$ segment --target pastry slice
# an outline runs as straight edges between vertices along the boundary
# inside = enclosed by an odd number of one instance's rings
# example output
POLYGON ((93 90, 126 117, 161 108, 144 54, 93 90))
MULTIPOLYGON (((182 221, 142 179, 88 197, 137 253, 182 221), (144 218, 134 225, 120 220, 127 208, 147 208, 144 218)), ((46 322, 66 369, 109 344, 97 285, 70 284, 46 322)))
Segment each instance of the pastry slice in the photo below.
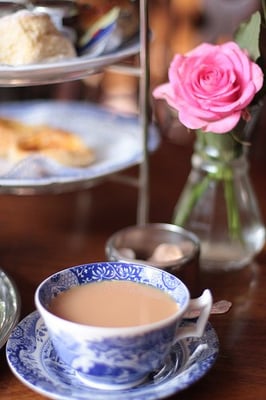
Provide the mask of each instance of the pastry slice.
POLYGON ((0 156, 14 163, 32 155, 37 154, 43 155, 53 159, 61 164, 73 167, 85 167, 91 164, 95 158, 94 150, 89 147, 74 133, 47 125, 32 125, 5 118, 0 118, 0 156))

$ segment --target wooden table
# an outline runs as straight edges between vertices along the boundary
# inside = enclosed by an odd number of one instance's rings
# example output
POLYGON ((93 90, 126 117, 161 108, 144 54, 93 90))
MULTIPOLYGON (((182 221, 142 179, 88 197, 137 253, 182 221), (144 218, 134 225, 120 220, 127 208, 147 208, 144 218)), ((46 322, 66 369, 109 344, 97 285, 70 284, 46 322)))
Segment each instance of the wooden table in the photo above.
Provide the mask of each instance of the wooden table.
MULTIPOLYGON (((21 294, 22 304, 21 319, 34 309, 33 295, 38 283, 52 273, 65 267, 77 264, 105 260, 104 246, 107 239, 112 233, 121 228, 135 223, 136 209, 136 190, 122 184, 108 182, 97 186, 90 190, 64 194, 20 197, 0 195, 0 265, 15 281, 21 294)), ((230 311, 223 315, 211 316, 211 322, 218 335, 220 342, 220 351, 217 361, 207 375, 193 386, 173 397, 171 399, 188 400, 198 399, 205 400, 247 400, 251 399, 262 400, 266 399, 266 311, 266 248, 251 265, 234 273, 201 274, 201 288, 208 287, 213 291, 214 300, 226 299, 232 301, 233 305, 230 311)), ((150 170, 151 174, 151 189, 150 220, 154 222, 170 222, 173 208, 190 169, 190 158, 192 147, 188 145, 172 144, 164 140, 159 150, 151 156, 150 170)), ((5 348, 0 350, 0 400, 37 400, 44 398, 26 387, 10 372, 5 359, 5 348)), ((251 165, 251 173, 264 218, 266 220, 265 183, 265 158, 254 155, 251 165)))

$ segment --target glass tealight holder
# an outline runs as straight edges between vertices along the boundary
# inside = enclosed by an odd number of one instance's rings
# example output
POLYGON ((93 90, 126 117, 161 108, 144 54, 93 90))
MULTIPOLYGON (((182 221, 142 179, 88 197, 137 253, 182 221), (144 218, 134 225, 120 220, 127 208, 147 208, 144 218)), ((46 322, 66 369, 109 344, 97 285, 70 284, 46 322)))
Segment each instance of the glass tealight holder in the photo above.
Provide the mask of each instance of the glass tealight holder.
POLYGON ((148 224, 125 227, 115 233, 107 240, 105 248, 106 256, 109 261, 117 261, 130 262, 135 261, 139 263, 148 264, 167 271, 181 279, 188 287, 192 296, 197 296, 200 290, 199 279, 199 266, 200 244, 199 240, 196 235, 181 227, 170 224, 162 223, 148 223, 148 224))

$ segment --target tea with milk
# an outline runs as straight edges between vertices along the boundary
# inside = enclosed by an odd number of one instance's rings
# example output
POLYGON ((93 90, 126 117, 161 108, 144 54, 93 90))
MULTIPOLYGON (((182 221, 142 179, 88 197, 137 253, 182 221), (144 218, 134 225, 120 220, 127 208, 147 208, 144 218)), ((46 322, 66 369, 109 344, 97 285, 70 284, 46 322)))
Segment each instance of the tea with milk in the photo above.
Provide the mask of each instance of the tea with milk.
POLYGON ((61 293, 56 297, 52 301, 49 308, 52 313, 66 320, 82 324, 99 327, 128 327, 144 325, 160 321, 165 319, 173 315, 177 312, 179 307, 175 300, 165 292, 149 285, 131 281, 114 281, 116 280, 91 283, 73 287, 61 293))

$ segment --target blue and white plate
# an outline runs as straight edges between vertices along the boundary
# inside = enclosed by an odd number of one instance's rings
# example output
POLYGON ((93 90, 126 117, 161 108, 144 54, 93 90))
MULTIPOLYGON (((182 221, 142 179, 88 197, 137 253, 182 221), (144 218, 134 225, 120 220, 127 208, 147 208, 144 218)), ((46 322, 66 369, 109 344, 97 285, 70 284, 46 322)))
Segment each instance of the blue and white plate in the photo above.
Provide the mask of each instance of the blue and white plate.
MULTIPOLYGON (((15 376, 31 389, 51 399, 64 400, 122 400, 126 399, 143 400, 161 399, 183 390, 203 377, 215 362, 219 349, 219 344, 217 335, 209 322, 202 338, 190 338, 182 340, 173 347, 171 354, 162 370, 154 372, 145 383, 131 389, 115 391, 108 391, 92 388, 82 382, 72 369, 60 360, 53 347, 42 319, 37 311, 35 311, 22 320, 12 332, 6 346, 6 352, 8 363, 15 376)), ((190 324, 195 322, 186 320, 183 324, 190 324)))
MULTIPOLYGON (((85 185, 90 186, 93 180, 99 179, 137 164, 141 162, 143 155, 142 147, 143 143, 140 122, 138 117, 130 115, 122 115, 91 103, 79 101, 63 101, 38 101, 12 102, 0 104, 0 116, 12 118, 28 123, 37 124, 45 124, 70 131, 79 136, 95 152, 95 161, 86 168, 74 168, 66 167, 46 157, 35 155, 21 161, 15 165, 10 165, 4 160, 0 158, 0 179, 1 193, 9 188, 18 188, 51 189, 58 187, 59 191, 70 188, 75 188, 75 185, 85 185)), ((155 126, 150 126, 148 146, 151 152, 159 146, 159 135, 155 126)))

